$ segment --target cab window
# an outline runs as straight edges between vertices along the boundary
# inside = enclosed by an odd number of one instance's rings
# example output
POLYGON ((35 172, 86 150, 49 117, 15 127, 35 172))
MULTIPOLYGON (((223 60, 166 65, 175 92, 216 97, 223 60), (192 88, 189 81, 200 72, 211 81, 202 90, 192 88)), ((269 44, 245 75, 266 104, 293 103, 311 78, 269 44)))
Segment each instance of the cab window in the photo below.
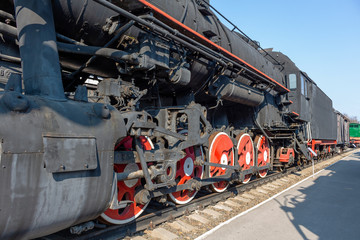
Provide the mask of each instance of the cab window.
POLYGON ((309 83, 305 76, 302 74, 300 74, 301 82, 301 91, 302 95, 305 95, 303 96, 308 97, 308 85, 309 83))
POLYGON ((290 90, 295 90, 297 87, 296 74, 289 74, 289 84, 290 90))

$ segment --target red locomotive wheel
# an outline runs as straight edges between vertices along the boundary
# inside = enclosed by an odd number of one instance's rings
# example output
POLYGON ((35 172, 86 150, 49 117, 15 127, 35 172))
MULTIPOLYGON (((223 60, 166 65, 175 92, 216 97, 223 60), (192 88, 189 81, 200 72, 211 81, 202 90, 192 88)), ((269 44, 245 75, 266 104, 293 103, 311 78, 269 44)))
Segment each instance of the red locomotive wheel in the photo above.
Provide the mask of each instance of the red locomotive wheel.
MULTIPOLYGON (((177 185, 181 185, 185 183, 189 180, 193 178, 202 178, 203 174, 203 166, 195 166, 194 163, 196 155, 195 154, 195 147, 190 147, 185 149, 186 155, 184 158, 177 162, 177 167, 175 179, 177 183, 177 185)), ((196 195, 197 191, 193 190, 194 191, 188 190, 185 190, 176 192, 169 194, 170 200, 177 204, 185 204, 191 201, 196 195)), ((198 148, 199 153, 203 157, 203 153, 201 148, 198 148)))
MULTIPOLYGON (((268 141, 265 136, 261 136, 256 136, 255 140, 257 152, 257 161, 258 167, 264 166, 270 162, 270 146, 268 141)), ((262 178, 266 177, 267 173, 268 173, 268 169, 264 169, 259 171, 258 175, 262 178)))
MULTIPOLYGON (((124 208, 116 209, 108 209, 100 215, 100 218, 106 222, 112 224, 116 224, 118 225, 125 224, 132 221, 140 215, 144 210, 148 204, 145 205, 137 204, 135 200, 135 192, 137 187, 142 185, 141 179, 130 179, 132 180, 118 181, 117 183, 118 201, 133 201, 124 208)), ((124 172, 135 171, 141 169, 141 164, 132 163, 128 164, 114 164, 114 171, 118 173, 124 172)), ((114 149, 120 149, 124 151, 130 151, 134 149, 133 144, 133 138, 127 135, 114 149)), ((151 140, 146 137, 141 136, 140 139, 144 150, 151 150, 153 147, 151 140)))
MULTIPOLYGON (((239 159, 238 160, 239 164, 242 168, 242 170, 247 170, 254 166, 254 151, 253 142, 249 134, 242 133, 238 138, 237 148, 238 152, 239 159)), ((244 184, 249 182, 251 178, 252 174, 247 174, 242 182, 244 184)))
MULTIPOLYGON (((228 165, 234 165, 234 159, 233 144, 231 138, 225 133, 223 132, 213 133, 209 140, 210 144, 209 153, 209 162, 214 163, 228 165)), ((217 183, 211 184, 210 187, 213 192, 222 192, 226 190, 229 184, 227 181, 222 181, 217 183)), ((225 174, 227 168, 216 167, 210 166, 210 177, 220 176, 225 174)))

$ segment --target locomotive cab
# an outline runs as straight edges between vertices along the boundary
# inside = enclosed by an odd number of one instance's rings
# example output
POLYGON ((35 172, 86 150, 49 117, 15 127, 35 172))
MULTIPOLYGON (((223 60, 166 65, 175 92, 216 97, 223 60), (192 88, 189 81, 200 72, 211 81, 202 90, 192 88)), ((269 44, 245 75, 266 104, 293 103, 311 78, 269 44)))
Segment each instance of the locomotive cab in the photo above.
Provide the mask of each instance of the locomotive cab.
POLYGON ((294 103, 290 105, 290 111, 299 114, 298 119, 304 121, 310 121, 310 115, 309 111, 311 106, 311 97, 312 85, 313 83, 309 77, 304 73, 300 71, 295 72, 297 73, 291 73, 288 75, 290 90, 289 99, 294 103))
POLYGON ((288 115, 290 115, 292 118, 302 122, 309 122, 311 117, 310 115, 311 109, 312 93, 313 85, 315 84, 306 73, 301 71, 289 58, 289 57, 280 52, 276 52, 271 49, 267 49, 270 55, 282 63, 283 72, 286 77, 287 86, 290 91, 288 94, 288 98, 290 103, 288 115))
POLYGON ((308 147, 311 147, 314 152, 316 152, 322 156, 327 156, 337 150, 335 148, 337 145, 337 118, 332 105, 332 101, 317 85, 307 74, 299 69, 287 56, 280 52, 270 51, 270 54, 280 62, 283 63, 283 72, 287 79, 288 86, 290 90, 288 94, 289 99, 292 103, 289 107, 289 112, 288 114, 293 120, 298 122, 303 125, 303 137, 308 143, 308 147))

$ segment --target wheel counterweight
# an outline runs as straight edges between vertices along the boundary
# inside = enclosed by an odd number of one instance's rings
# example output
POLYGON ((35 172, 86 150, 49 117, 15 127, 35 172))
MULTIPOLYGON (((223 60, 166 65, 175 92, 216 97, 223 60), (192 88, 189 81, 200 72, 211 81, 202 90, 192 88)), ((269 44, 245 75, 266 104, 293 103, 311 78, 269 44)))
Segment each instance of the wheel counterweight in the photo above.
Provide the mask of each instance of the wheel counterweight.
MULTIPOLYGON (((196 166, 194 163, 196 156, 195 151, 198 151, 198 154, 203 158, 203 152, 201 148, 190 147, 186 149, 185 148, 186 156, 177 162, 177 167, 175 179, 177 183, 177 185, 181 185, 194 178, 198 178, 201 179, 203 175, 203 166, 196 166)), ((185 204, 191 201, 195 196, 197 192, 196 190, 185 190, 176 192, 169 194, 170 200, 177 204, 185 204)))
MULTIPOLYGON (((234 166, 234 157, 233 144, 231 139, 226 133, 222 132, 218 132, 213 134, 209 139, 210 146, 209 151, 209 162, 219 164, 229 165, 234 166)), ((211 190, 215 192, 222 192, 226 190, 229 184, 227 181, 221 181, 210 185, 211 190)), ((216 167, 210 166, 210 177, 220 176, 226 174, 226 168, 216 167)))
MULTIPOLYGON (((259 135, 260 136, 256 136, 255 140, 257 152, 257 166, 260 167, 264 166, 270 163, 270 146, 268 141, 265 136, 259 135)), ((266 176, 268 172, 268 169, 263 169, 258 172, 258 176, 261 178, 267 177, 266 176)))
MULTIPOLYGON (((242 170, 246 170, 251 169, 254 165, 254 151, 253 142, 249 134, 244 133, 240 135, 239 134, 238 140, 237 147, 239 159, 238 160, 239 164, 242 168, 242 170)), ((242 181, 242 183, 247 183, 250 181, 252 174, 247 174, 242 181)))

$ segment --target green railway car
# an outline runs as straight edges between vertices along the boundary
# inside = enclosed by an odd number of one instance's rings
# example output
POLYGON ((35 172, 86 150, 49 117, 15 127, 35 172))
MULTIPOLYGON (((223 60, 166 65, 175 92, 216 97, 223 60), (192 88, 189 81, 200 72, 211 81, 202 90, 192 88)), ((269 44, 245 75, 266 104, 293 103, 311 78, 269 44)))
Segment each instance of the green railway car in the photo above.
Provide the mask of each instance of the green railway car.
POLYGON ((358 123, 350 123, 349 131, 350 133, 350 137, 353 138, 360 138, 360 124, 358 123))
POLYGON ((358 123, 350 123, 349 129, 350 139, 351 144, 353 144, 353 146, 360 147, 360 124, 358 123))

